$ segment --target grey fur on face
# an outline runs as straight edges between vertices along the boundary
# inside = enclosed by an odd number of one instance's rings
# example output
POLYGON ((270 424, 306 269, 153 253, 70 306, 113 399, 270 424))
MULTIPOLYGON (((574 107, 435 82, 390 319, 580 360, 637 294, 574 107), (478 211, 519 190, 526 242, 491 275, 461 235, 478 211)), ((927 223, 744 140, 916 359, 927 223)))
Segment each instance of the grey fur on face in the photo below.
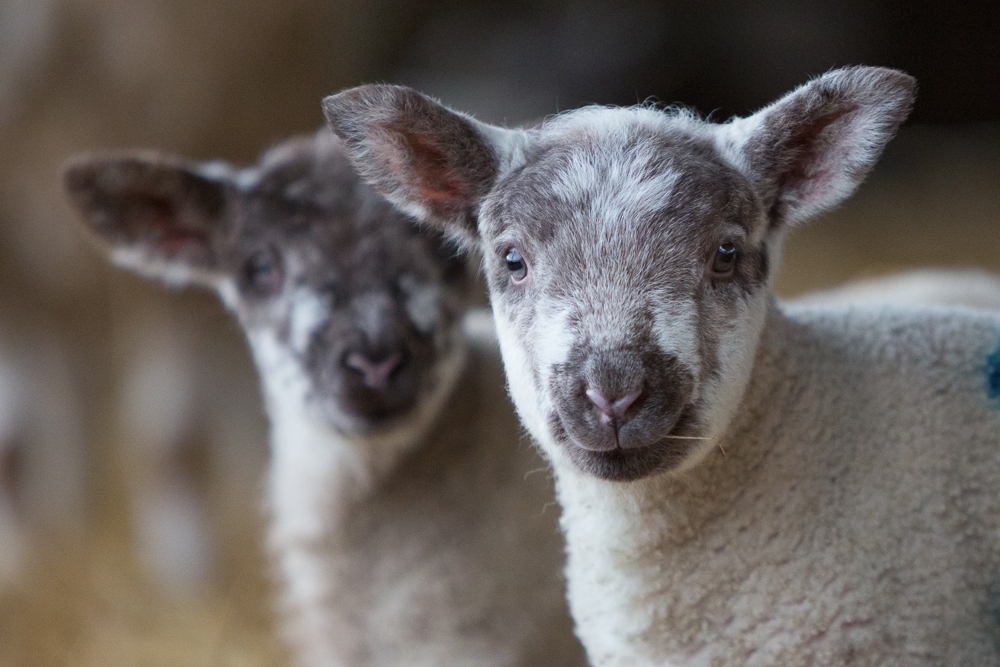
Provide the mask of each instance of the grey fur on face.
POLYGON ((719 340, 737 318, 738 305, 758 293, 767 281, 766 246, 752 243, 760 234, 762 215, 747 180, 717 154, 707 140, 670 127, 653 129, 645 125, 644 111, 612 137, 598 137, 571 126, 537 142, 525 167, 500 180, 484 204, 480 228, 485 240, 496 248, 517 247, 531 265, 533 280, 530 291, 512 284, 497 251, 486 265, 495 306, 513 323, 512 330, 522 348, 536 350, 533 365, 546 380, 544 391, 550 398, 546 420, 559 440, 575 444, 567 448, 577 465, 605 477, 625 478, 676 465, 695 441, 664 436, 695 436, 700 425, 699 387, 711 381, 719 366, 719 340), (705 267, 715 249, 725 243, 735 243, 744 259, 728 282, 705 281, 705 267), (587 390, 611 396, 642 392, 613 425, 602 423, 587 390), (564 337, 565 358, 547 353, 554 337, 564 337), (622 461, 620 475, 610 461, 622 461))
POLYGON ((388 427, 412 413, 420 397, 432 393, 438 380, 434 369, 460 349, 459 319, 466 306, 468 282, 462 261, 437 232, 420 229, 362 182, 351 168, 339 140, 324 130, 315 136, 289 140, 268 151, 256 166, 240 170, 221 163, 198 163, 154 153, 78 157, 66 170, 67 191, 88 225, 110 249, 113 260, 130 269, 177 284, 198 284, 214 288, 238 316, 253 346, 269 349, 266 363, 292 366, 288 371, 305 378, 308 402, 345 436, 388 427))
POLYGON ((744 387, 769 296, 768 285, 787 227, 845 199, 866 174, 913 103, 914 81, 902 73, 878 68, 849 68, 822 76, 753 116, 717 126, 680 110, 590 107, 562 114, 529 131, 488 126, 445 108, 414 91, 394 86, 364 86, 327 98, 323 105, 330 127, 343 138, 359 171, 392 201, 471 246, 481 248, 512 391, 523 420, 551 458, 567 457, 582 469, 607 479, 630 480, 681 465, 724 427, 744 387))

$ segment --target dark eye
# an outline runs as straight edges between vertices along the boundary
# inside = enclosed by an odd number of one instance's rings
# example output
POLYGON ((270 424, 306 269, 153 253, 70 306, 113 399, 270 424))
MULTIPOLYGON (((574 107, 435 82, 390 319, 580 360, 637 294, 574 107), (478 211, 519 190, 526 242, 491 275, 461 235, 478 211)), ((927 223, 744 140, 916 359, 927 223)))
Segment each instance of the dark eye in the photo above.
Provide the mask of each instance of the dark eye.
POLYGON ((283 279, 279 256, 273 249, 267 248, 255 252, 246 260, 243 269, 243 278, 245 286, 249 289, 261 294, 270 294, 276 292, 281 286, 283 279))
POLYGON ((731 277, 734 272, 738 254, 735 245, 731 243, 725 243, 717 247, 713 255, 710 267, 711 278, 722 279, 731 277))
POLYGON ((520 283, 526 278, 528 271, 528 267, 520 252, 517 248, 512 247, 507 250, 504 260, 512 278, 515 283, 520 283))

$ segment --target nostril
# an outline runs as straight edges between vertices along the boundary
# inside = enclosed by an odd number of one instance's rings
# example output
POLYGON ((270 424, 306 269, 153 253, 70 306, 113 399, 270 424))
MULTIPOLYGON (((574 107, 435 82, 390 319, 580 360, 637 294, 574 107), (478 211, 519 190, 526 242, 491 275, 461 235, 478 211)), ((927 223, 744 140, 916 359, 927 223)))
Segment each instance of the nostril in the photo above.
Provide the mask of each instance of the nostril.
POLYGON ((598 390, 591 388, 586 390, 586 395, 602 414, 601 419, 603 424, 606 417, 609 422, 613 414, 612 402, 608 399, 598 390))
POLYGON ((385 390, 388 386, 394 372, 402 366, 404 361, 403 355, 397 351, 383 358, 374 360, 358 352, 351 352, 346 357, 344 362, 345 366, 361 374, 365 385, 375 390, 385 390))
POLYGON ((610 398, 599 390, 590 387, 586 392, 586 396, 597 408, 600 413, 600 420, 602 424, 608 424, 614 421, 620 422, 625 420, 627 411, 643 393, 641 388, 633 390, 617 398, 610 398))
POLYGON ((640 388, 627 393, 612 404, 615 412, 619 417, 623 417, 628 409, 629 409, 642 394, 642 389, 640 388))

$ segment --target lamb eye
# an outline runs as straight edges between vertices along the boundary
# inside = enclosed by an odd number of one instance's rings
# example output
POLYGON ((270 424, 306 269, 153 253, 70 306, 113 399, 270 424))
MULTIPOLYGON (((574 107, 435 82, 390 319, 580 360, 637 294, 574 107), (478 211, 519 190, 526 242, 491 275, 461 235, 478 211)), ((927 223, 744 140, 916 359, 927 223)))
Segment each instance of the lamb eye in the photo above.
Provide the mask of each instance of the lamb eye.
POLYGON ((522 282, 527 277, 528 268, 526 263, 518 249, 512 247, 507 250, 505 257, 505 261, 507 268, 510 273, 513 280, 516 283, 522 282))
POLYGON ((738 253, 734 244, 730 243, 726 243, 717 247, 713 256, 711 267, 711 273, 714 278, 728 278, 733 274, 737 260, 738 253))
POLYGON ((282 275, 280 261, 276 252, 269 248, 254 252, 246 261, 243 268, 243 278, 246 286, 250 289, 259 293, 268 294, 275 292, 281 287, 282 275))

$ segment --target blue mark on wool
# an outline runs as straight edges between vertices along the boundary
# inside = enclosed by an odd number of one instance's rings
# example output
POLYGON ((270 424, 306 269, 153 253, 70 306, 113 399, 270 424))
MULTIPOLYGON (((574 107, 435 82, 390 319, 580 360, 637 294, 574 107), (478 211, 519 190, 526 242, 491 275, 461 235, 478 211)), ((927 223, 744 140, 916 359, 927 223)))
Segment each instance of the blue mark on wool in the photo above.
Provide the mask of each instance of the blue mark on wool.
POLYGON ((990 623, 989 622, 992 637, 995 648, 1000 652, 1000 585, 995 582, 987 587, 986 604, 986 610, 990 623))
POLYGON ((985 370, 986 374, 987 392, 990 397, 995 400, 1000 401, 1000 344, 997 349, 987 357, 985 370))

